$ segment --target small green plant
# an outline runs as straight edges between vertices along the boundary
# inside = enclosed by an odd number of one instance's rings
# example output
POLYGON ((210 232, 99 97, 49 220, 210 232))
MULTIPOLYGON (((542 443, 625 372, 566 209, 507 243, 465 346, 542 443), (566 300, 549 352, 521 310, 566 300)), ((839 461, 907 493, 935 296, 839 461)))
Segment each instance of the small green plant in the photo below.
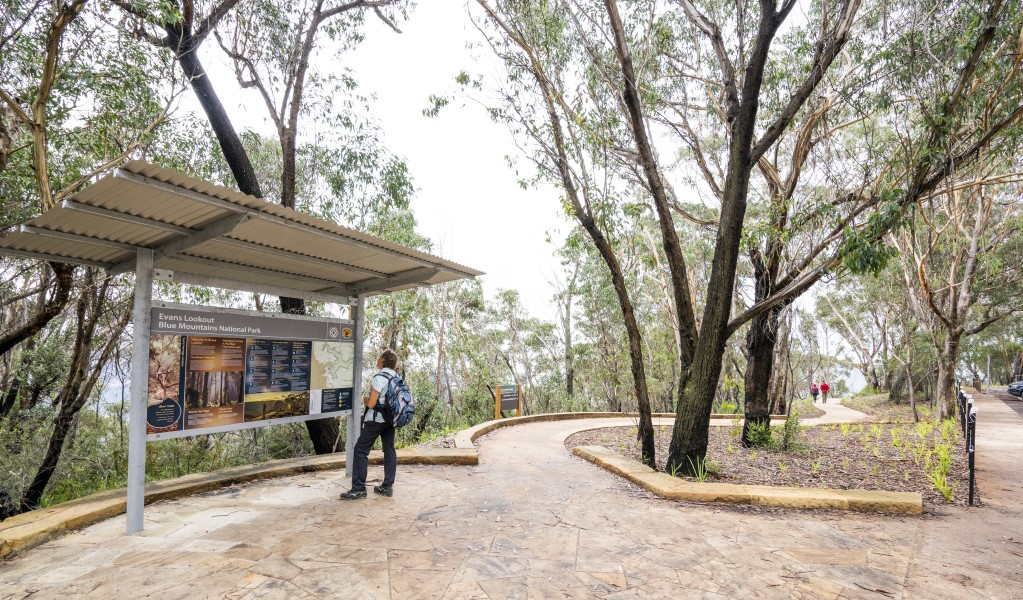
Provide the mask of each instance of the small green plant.
POLYGON ((719 476, 723 472, 723 468, 718 462, 711 460, 706 460, 705 465, 706 473, 711 476, 719 476))
POLYGON ((870 426, 870 432, 876 441, 880 441, 883 434, 883 428, 879 425, 875 424, 870 426))
POLYGON ((952 498, 958 485, 958 482, 952 482, 947 475, 933 471, 927 474, 928 479, 931 484, 942 496, 947 501, 951 501, 952 498))
POLYGON ((901 445, 901 441, 898 430, 894 428, 888 431, 892 439, 892 446, 899 449, 901 445))
POLYGON ((798 410, 792 409, 787 416, 782 429, 781 446, 783 450, 790 451, 795 450, 800 447, 799 437, 801 432, 800 421, 798 410))
POLYGON ((759 457, 758 451, 754 450, 749 453, 748 458, 749 460, 754 461, 759 457))
POLYGON ((953 444, 957 442, 960 436, 960 429, 952 419, 949 419, 942 422, 940 429, 940 433, 942 441, 951 444, 953 444))
POLYGON ((783 462, 779 462, 778 464, 778 468, 781 473, 786 473, 789 469, 788 465, 783 462))
POLYGON ((720 409, 722 413, 732 414, 737 413, 738 409, 738 404, 725 401, 720 404, 720 409))
POLYGON ((811 473, 816 474, 818 474, 820 470, 820 464, 819 460, 814 460, 811 464, 811 473))
POLYGON ((706 458, 697 458, 695 464, 691 458, 689 460, 693 475, 697 482, 705 482, 708 476, 707 463, 706 458))
POLYGON ((667 466, 667 472, 673 477, 677 477, 681 469, 681 465, 673 462, 667 466))
POLYGON ((773 441, 769 422, 747 423, 747 440, 750 445, 756 447, 770 447, 773 441))
POLYGON ((734 449, 731 443, 730 442, 727 446, 726 452, 729 454, 733 454, 734 453, 734 449))
POLYGON ((848 436, 849 432, 850 432, 851 426, 849 423, 841 423, 839 426, 843 438, 848 436))

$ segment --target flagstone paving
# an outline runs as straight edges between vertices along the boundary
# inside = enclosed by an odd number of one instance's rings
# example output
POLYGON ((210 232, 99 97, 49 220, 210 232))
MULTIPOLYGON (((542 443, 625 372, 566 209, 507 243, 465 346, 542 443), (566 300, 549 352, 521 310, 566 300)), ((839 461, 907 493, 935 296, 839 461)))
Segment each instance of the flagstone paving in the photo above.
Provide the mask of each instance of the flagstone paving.
MULTIPOLYGON (((563 440, 574 431, 623 420, 541 422, 501 429, 480 440, 478 466, 400 466, 393 499, 372 495, 366 500, 343 504, 336 496, 348 483, 340 472, 319 472, 248 484, 148 506, 144 533, 125 537, 123 515, 61 537, 0 564, 0 598, 228 598, 249 600, 283 598, 929 598, 1023 598, 1023 478, 1023 420, 1000 401, 978 394, 978 475, 985 505, 919 517, 725 507, 662 500, 572 455, 563 447, 563 440)), ((380 467, 371 467, 370 479, 382 476, 380 467)))

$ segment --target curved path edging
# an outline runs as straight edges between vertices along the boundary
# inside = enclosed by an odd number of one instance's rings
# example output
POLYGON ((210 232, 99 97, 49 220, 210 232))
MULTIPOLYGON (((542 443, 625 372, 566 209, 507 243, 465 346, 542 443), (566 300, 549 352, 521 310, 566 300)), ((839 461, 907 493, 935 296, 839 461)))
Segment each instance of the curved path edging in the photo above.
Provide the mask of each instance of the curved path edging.
MULTIPOLYGON (((455 449, 474 449, 475 440, 500 428, 537 422, 545 422, 565 420, 613 418, 639 418, 639 413, 611 412, 572 412, 568 413, 548 413, 491 420, 455 433, 455 449)), ((742 415, 734 414, 711 414, 710 419, 715 420, 742 420, 742 415)), ((669 419, 673 421, 676 415, 672 413, 653 413, 652 418, 661 420, 669 419)), ((771 415, 771 420, 784 419, 786 415, 771 415)))

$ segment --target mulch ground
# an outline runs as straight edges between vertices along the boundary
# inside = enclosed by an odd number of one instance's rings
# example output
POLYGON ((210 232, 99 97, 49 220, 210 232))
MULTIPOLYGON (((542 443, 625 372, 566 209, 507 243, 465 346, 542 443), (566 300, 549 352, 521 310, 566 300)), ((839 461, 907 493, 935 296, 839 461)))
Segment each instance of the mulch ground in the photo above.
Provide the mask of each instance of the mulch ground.
MULTIPOLYGON (((764 448, 744 448, 739 439, 741 426, 712 427, 707 455, 710 474, 707 480, 716 482, 781 486, 921 492, 926 512, 932 512, 954 506, 966 506, 968 496, 968 464, 959 430, 951 427, 944 430, 932 423, 915 424, 867 424, 817 426, 801 428, 796 449, 764 448), (940 450, 935 447, 948 449, 948 487, 955 487, 948 501, 927 477, 938 463, 940 450)), ((639 461, 641 453, 635 426, 592 430, 575 434, 566 440, 566 446, 599 445, 639 461)), ((659 469, 663 469, 672 431, 670 426, 655 427, 656 457, 659 469)), ((781 436, 780 427, 774 427, 775 441, 781 436)))

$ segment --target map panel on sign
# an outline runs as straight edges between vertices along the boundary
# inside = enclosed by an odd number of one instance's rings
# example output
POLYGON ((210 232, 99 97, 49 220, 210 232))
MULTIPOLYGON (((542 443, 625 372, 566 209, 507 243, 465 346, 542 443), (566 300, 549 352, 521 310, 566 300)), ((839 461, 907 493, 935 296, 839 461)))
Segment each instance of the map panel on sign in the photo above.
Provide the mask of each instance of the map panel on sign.
POLYGON ((312 346, 312 358, 310 371, 311 389, 351 388, 354 384, 354 344, 342 343, 319 342, 313 341, 312 346))

